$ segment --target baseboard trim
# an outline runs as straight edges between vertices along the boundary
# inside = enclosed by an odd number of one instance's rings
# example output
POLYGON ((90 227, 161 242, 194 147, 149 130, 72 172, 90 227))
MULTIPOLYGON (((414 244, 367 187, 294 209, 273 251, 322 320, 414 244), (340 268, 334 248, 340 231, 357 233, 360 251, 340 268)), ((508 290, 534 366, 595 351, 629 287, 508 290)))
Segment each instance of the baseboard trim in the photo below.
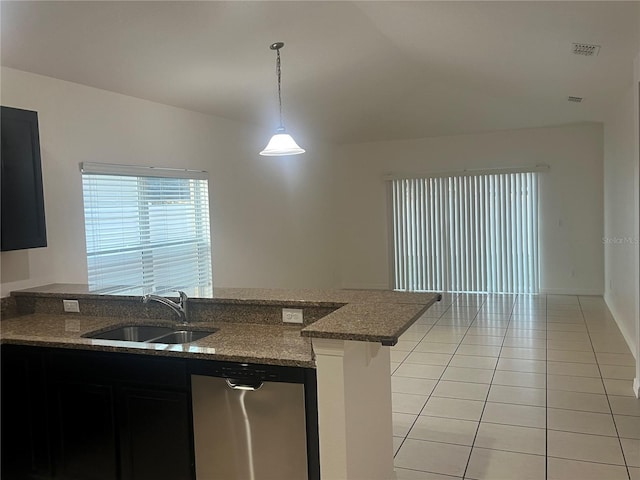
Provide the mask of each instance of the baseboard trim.
POLYGON ((635 345, 635 332, 629 332, 625 327, 624 329, 624 324, 620 321, 620 317, 616 309, 612 307, 611 299, 605 294, 604 300, 618 328, 626 342, 634 358, 638 358, 638 352, 635 345))
POLYGON ((604 292, 600 290, 570 289, 541 289, 539 294, 564 295, 587 296, 603 296, 604 292))
POLYGON ((342 284, 340 288, 343 289, 347 289, 368 290, 387 290, 391 288, 385 284, 361 284, 357 283, 355 284, 342 284))

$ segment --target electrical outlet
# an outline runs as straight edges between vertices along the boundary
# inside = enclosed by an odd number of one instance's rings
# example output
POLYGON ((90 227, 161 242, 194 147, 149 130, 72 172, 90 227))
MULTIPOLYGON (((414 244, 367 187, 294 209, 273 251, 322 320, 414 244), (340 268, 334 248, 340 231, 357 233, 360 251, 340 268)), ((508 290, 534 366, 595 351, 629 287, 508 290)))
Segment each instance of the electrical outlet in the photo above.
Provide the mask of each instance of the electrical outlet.
POLYGON ((298 309, 282 308, 282 318, 283 322, 288 323, 292 323, 303 324, 303 309, 298 309))
POLYGON ((76 300, 63 300, 63 307, 65 312, 70 312, 79 313, 80 311, 79 306, 79 302, 76 300))

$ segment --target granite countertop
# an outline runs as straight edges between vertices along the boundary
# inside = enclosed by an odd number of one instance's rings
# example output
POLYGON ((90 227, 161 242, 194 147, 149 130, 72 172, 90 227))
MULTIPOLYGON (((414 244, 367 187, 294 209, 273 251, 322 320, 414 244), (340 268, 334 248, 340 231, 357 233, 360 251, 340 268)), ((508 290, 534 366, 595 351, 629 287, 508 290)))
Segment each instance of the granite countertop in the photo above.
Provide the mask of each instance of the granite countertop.
POLYGON ((118 326, 139 324, 165 326, 176 326, 171 322, 151 322, 147 319, 130 319, 124 320, 114 317, 101 317, 52 315, 39 313, 14 318, 0 322, 2 343, 36 346, 79 349, 177 357, 211 359, 226 361, 315 368, 314 358, 310 340, 300 336, 300 328, 295 326, 281 325, 265 325, 240 323, 200 322, 192 324, 188 329, 199 330, 218 329, 213 334, 191 343, 172 345, 157 343, 132 342, 84 338, 84 334, 105 331, 118 326))
MULTIPOLYGON (((377 342, 390 346, 396 343, 400 335, 434 303, 439 300, 440 295, 432 293, 413 293, 382 290, 296 290, 217 288, 210 297, 189 299, 203 312, 242 312, 244 308, 252 308, 253 315, 249 321, 219 321, 220 316, 202 314, 190 325, 193 330, 214 328, 219 329, 213 334, 188 344, 171 345, 89 339, 83 337, 86 333, 107 330, 116 326, 142 323, 164 325, 173 322, 153 320, 140 313, 141 304, 131 296, 100 295, 89 291, 86 285, 54 284, 13 292, 12 297, 31 300, 42 298, 48 302, 44 311, 36 309, 21 316, 0 322, 0 340, 4 343, 126 352, 144 354, 212 359, 241 362, 310 367, 315 367, 311 338, 317 338, 377 342), (121 302, 120 308, 107 315, 103 310, 92 315, 86 315, 53 313, 51 306, 58 306, 58 299, 76 299, 95 303, 111 302, 115 305, 121 302), (323 316, 313 318, 313 323, 304 326, 284 324, 273 314, 283 307, 304 308, 320 310, 323 316), (124 319, 120 314, 125 303, 129 313, 135 312, 124 319), (256 320, 256 311, 265 313, 265 322, 256 320)), ((227 316, 227 320, 233 320, 235 313, 227 316)))
POLYGON ((405 304, 377 303, 355 303, 347 304, 333 312, 301 330, 301 335, 305 337, 348 340, 378 342, 391 347, 396 344, 400 335, 435 301, 435 297, 429 305, 413 303, 405 304))
MULTIPOLYGON (((438 293, 404 292, 389 290, 357 289, 277 289, 255 288, 213 288, 213 294, 205 297, 191 297, 190 300, 200 302, 245 304, 296 304, 308 306, 330 306, 339 307, 349 303, 430 304, 437 301, 438 293)), ((91 291, 86 284, 51 284, 43 286, 30 288, 12 292, 13 296, 33 296, 63 298, 79 296, 86 298, 115 299, 131 299, 134 295, 120 295, 102 294, 91 291)))

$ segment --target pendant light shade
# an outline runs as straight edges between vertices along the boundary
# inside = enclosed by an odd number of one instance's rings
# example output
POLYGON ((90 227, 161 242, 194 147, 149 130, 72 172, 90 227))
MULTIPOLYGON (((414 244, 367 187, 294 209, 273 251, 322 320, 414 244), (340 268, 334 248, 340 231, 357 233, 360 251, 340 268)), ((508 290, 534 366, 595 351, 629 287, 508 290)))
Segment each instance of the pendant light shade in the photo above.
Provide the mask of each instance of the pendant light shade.
POLYGON ((305 150, 300 147, 291 136, 287 133, 283 127, 277 129, 275 133, 270 140, 264 150, 260 152, 260 155, 267 156, 274 156, 295 155, 305 153, 305 150))
POLYGON ((301 154, 305 152, 286 131, 283 124, 282 117, 281 73, 280 49, 285 45, 281 42, 277 42, 270 45, 270 50, 276 50, 277 55, 276 60, 276 71, 278 91, 279 113, 280 126, 277 128, 275 133, 270 140, 265 148, 260 153, 260 155, 267 156, 280 156, 301 154))

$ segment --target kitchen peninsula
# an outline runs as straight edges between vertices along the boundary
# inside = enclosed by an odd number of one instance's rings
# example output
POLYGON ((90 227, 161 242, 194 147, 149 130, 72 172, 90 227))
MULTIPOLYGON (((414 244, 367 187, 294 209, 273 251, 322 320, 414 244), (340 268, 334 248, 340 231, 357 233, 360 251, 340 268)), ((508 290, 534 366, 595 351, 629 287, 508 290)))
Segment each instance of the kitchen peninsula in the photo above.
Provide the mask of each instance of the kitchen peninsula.
POLYGON ((191 343, 171 344, 122 341, 88 338, 88 334, 105 331, 121 325, 164 325, 175 323, 173 312, 159 304, 141 304, 140 297, 97 295, 82 285, 55 284, 14 292, 10 299, 3 299, 3 320, 0 324, 2 344, 70 350, 93 351, 158 358, 165 357, 198 361, 230 362, 272 366, 276 368, 299 368, 314 372, 317 389, 317 418, 321 477, 328 480, 353 478, 382 479, 393 478, 393 461, 389 346, 439 298, 437 294, 384 291, 342 290, 215 289, 211 298, 189 298, 191 321, 188 329, 215 332, 191 343), (303 310, 303 325, 293 325, 282 321, 282 308, 303 310), (62 299, 78 301, 80 313, 64 313, 62 299))

